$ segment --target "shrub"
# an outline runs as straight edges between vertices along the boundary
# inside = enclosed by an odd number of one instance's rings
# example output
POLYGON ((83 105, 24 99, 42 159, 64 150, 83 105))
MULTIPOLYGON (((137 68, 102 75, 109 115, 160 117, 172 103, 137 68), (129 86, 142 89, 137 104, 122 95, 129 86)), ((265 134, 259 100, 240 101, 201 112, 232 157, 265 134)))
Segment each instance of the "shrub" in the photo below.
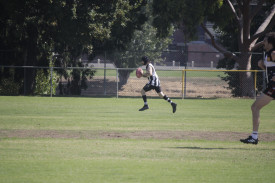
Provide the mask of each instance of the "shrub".
MULTIPOLYGON (((51 91, 51 76, 50 71, 48 68, 47 70, 39 69, 36 74, 35 80, 36 84, 35 85, 34 94, 39 95, 50 95, 51 91)), ((57 76, 58 75, 54 72, 52 72, 52 94, 54 95, 56 93, 56 89, 58 85, 57 76)))
POLYGON ((18 83, 13 80, 13 78, 3 78, 0 83, 0 95, 11 95, 16 96, 14 95, 19 95, 19 91, 22 84, 23 83, 18 83))

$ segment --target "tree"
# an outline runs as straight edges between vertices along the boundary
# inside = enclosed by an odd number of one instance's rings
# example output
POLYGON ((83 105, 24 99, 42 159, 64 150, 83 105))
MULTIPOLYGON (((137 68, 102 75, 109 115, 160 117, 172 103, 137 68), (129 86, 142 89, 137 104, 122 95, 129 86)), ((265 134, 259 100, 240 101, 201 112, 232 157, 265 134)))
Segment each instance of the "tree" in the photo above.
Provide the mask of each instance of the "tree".
MULTIPOLYGON (((132 11, 128 11, 127 17, 133 17, 127 21, 126 24, 117 24, 117 23, 112 26, 111 37, 104 43, 99 51, 102 55, 102 50, 107 50, 106 58, 112 61, 117 68, 126 68, 126 69, 119 69, 118 73, 120 87, 127 83, 130 73, 134 70, 127 69, 128 68, 135 68, 141 65, 141 60, 142 55, 148 55, 152 60, 160 56, 163 49, 167 48, 169 43, 171 42, 170 38, 159 38, 156 36, 157 32, 156 29, 152 25, 152 6, 150 2, 147 4, 143 1, 141 6, 133 6, 132 1, 125 1, 124 6, 132 11)), ((171 35, 173 29, 169 29, 168 35, 171 35)))
MULTIPOLYGON (((136 30, 130 43, 126 44, 127 46, 127 50, 123 51, 119 51, 115 50, 111 53, 111 58, 114 59, 114 64, 119 68, 135 68, 140 66, 141 64, 141 57, 144 55, 148 56, 151 60, 157 62, 161 55, 163 50, 167 48, 168 46, 172 41, 170 38, 159 38, 156 36, 157 32, 156 28, 154 28, 151 24, 150 26, 150 22, 147 22, 143 25, 141 30, 136 30)), ((130 75, 130 73, 134 70, 124 69, 126 70, 120 69, 119 72, 119 80, 120 86, 126 84, 130 75)), ((172 35, 172 29, 171 28, 169 36, 170 35, 172 35)))
MULTIPOLYGON (((207 1, 199 0, 195 1, 189 0, 182 0, 178 2, 183 9, 175 9, 172 11, 172 8, 176 6, 176 1, 160 0, 162 1, 154 1, 154 12, 156 16, 155 22, 155 26, 158 27, 160 36, 165 36, 166 32, 165 31, 172 23, 177 24, 183 23, 187 30, 192 33, 195 25, 200 25, 210 37, 212 41, 212 45, 219 51, 224 54, 225 57, 234 60, 239 66, 239 70, 251 70, 251 53, 263 45, 261 41, 257 43, 258 39, 265 35, 275 24, 275 6, 274 1, 268 0, 260 0, 256 1, 248 0, 223 0, 211 0, 207 1), (229 24, 236 30, 237 36, 237 49, 233 51, 241 52, 238 56, 227 48, 223 48, 217 44, 215 38, 203 23, 207 20, 214 23, 214 27, 218 28, 223 31, 223 27, 229 24), (258 16, 262 16, 264 13, 264 19, 253 32, 251 28, 256 25, 254 23, 258 16), (160 23, 159 19, 166 22, 160 26, 160 23), (171 12, 170 15, 166 12, 171 12), (164 16, 166 18, 160 18, 164 16)), ((246 72, 240 75, 239 80, 241 86, 247 86, 241 88, 240 96, 254 96, 253 87, 253 78, 250 72, 246 72)))
MULTIPOLYGON (((78 57, 85 53, 90 54, 104 42, 112 37, 111 32, 116 26, 121 27, 127 27, 121 33, 131 32, 124 35, 133 35, 130 33, 138 27, 133 22, 132 27, 125 26, 129 22, 136 18, 135 14, 144 3, 143 0, 136 1, 132 0, 125 1, 123 0, 113 0, 109 1, 103 0, 70 0, 66 1, 62 0, 43 0, 39 1, 27 0, 23 1, 19 0, 14 0, 8 1, 0 0, 0 50, 12 50, 14 56, 7 59, 1 59, 0 65, 48 66, 53 52, 60 54, 55 62, 56 66, 74 66, 78 65, 78 57)), ((16 73, 16 80, 19 84, 25 76, 24 87, 27 94, 32 94, 35 84, 34 80, 35 70, 25 70, 25 72, 16 73)), ((10 74, 6 71, 0 73, 5 77, 10 74)))
MULTIPOLYGON (((237 24, 232 24, 234 23, 234 19, 232 19, 232 23, 228 23, 223 26, 220 26, 219 29, 216 29, 217 35, 217 41, 218 41, 225 47, 229 50, 233 52, 239 52, 238 49, 238 33, 237 24)), ((226 76, 225 77, 221 77, 222 79, 228 82, 229 87, 231 90, 233 95, 236 96, 242 96, 242 88, 244 87, 239 84, 240 77, 240 73, 236 72, 227 72, 226 76)), ((225 59, 220 60, 218 66, 216 67, 220 68, 233 69, 239 64, 233 59, 227 58, 223 58, 225 59)), ((254 19, 253 23, 251 25, 251 32, 256 32, 258 28, 262 23, 266 17, 267 16, 263 13, 259 13, 254 19)), ((264 55, 256 53, 252 53, 251 62, 251 69, 253 70, 257 70, 258 68, 258 60, 262 59, 264 55)), ((262 91, 263 81, 263 75, 261 74, 257 74, 258 79, 257 80, 257 87, 258 91, 262 91)), ((268 11, 269 7, 264 6, 262 10, 262 12, 268 11)), ((261 52, 262 50, 260 49, 255 52, 261 52)), ((272 27, 274 28, 270 31, 274 31, 275 27, 272 27)))
MULTIPOLYGON (((135 60, 134 56, 130 54, 125 50, 128 50, 134 35, 135 30, 141 30, 143 25, 147 20, 146 12, 144 10, 146 3, 147 2, 142 0, 138 1, 134 0, 127 1, 119 1, 116 6, 122 10, 114 15, 118 17, 116 21, 114 21, 111 27, 110 38, 100 43, 101 46, 98 47, 95 54, 105 54, 104 56, 108 59, 112 61, 117 68, 133 68, 137 66, 137 60, 135 60), (104 51, 105 53, 101 52, 104 51)), ((119 70, 119 79, 120 87, 125 84, 126 84, 130 74, 133 71, 125 70, 119 70)))

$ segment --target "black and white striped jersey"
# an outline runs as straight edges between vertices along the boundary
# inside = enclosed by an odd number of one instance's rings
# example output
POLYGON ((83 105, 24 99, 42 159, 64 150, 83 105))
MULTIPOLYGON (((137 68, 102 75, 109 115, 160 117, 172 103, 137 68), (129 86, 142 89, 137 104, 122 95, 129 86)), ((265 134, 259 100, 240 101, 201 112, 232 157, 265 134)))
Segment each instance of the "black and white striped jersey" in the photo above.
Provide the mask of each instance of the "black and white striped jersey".
POLYGON ((148 78, 149 82, 147 83, 153 86, 160 86, 160 81, 158 76, 153 65, 150 63, 146 66, 146 70, 149 70, 148 66, 149 67, 153 68, 152 69, 152 76, 149 76, 148 78))

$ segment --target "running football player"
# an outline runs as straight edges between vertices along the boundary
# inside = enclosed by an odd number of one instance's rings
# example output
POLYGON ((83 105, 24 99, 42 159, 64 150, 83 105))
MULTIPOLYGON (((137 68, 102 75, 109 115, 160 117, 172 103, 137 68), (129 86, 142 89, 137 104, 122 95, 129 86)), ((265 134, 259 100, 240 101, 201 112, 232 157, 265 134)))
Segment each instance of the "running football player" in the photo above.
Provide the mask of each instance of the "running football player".
POLYGON ((150 91, 151 90, 155 90, 159 96, 161 98, 162 98, 171 104, 173 113, 175 113, 176 112, 177 104, 175 103, 168 97, 163 93, 161 89, 160 82, 159 78, 156 72, 154 67, 150 62, 147 56, 143 56, 142 59, 142 64, 146 66, 146 73, 145 71, 142 75, 143 77, 147 77, 149 81, 143 88, 141 91, 141 94, 144 102, 144 106, 138 111, 143 111, 149 109, 149 105, 148 107, 146 92, 150 91))

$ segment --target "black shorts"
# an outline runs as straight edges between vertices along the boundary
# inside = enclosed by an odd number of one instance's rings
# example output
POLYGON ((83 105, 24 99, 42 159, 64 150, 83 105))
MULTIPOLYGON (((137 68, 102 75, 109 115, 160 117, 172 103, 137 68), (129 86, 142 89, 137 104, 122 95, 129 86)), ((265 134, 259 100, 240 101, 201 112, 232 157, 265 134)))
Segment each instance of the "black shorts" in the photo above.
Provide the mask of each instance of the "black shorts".
POLYGON ((264 91, 263 93, 273 98, 274 100, 275 98, 275 82, 274 81, 270 81, 270 82, 267 87, 264 91))
POLYGON ((158 93, 162 92, 161 91, 161 87, 159 86, 153 86, 149 84, 146 84, 143 88, 144 91, 147 92, 151 90, 154 90, 158 93))

